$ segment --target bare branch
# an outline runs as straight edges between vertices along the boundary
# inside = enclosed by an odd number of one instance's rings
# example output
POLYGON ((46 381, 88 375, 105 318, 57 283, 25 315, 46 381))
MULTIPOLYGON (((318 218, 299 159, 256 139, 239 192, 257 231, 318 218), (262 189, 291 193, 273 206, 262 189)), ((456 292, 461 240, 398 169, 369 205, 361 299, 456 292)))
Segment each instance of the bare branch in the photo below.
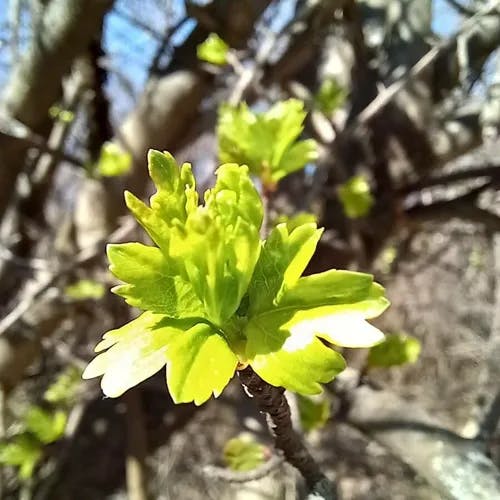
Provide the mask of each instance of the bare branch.
POLYGON ((476 12, 476 11, 465 6, 457 0, 446 0, 446 2, 460 14, 464 16, 473 16, 476 12))
POLYGON ((367 123, 390 103, 396 96, 401 91, 410 83, 414 81, 428 69, 437 59, 441 54, 452 47, 456 42, 459 36, 471 29, 480 18, 499 10, 499 6, 498 1, 494 0, 486 5, 465 22, 461 28, 453 36, 429 50, 417 63, 391 85, 378 94, 378 95, 364 110, 359 113, 353 123, 342 132, 342 135, 355 133, 359 128, 367 123))
POLYGON ((0 320, 0 336, 4 335, 33 305, 50 288, 63 276, 69 273, 78 267, 92 260, 103 252, 102 245, 106 242, 118 242, 123 240, 136 227, 134 221, 129 218, 126 222, 106 238, 96 244, 84 249, 77 254, 76 258, 67 264, 63 265, 60 269, 53 273, 49 273, 34 286, 26 295, 22 301, 17 304, 14 309, 0 320))
POLYGON ((424 188, 440 185, 447 185, 456 182, 476 179, 484 177, 488 177, 491 180, 496 179, 500 179, 500 165, 488 165, 480 168, 474 167, 466 167, 458 171, 447 174, 420 179, 412 183, 405 185, 398 189, 399 194, 408 194, 411 192, 420 190, 424 188))

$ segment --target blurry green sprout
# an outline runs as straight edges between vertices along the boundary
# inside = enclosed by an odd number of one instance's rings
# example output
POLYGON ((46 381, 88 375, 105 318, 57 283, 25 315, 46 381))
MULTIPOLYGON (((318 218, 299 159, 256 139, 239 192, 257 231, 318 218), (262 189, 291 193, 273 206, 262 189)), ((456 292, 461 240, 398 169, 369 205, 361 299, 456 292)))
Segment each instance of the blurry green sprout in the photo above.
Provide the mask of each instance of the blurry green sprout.
POLYGON ((330 417, 331 413, 330 408, 330 404, 328 400, 324 395, 314 396, 314 397, 298 395, 297 399, 301 426, 307 432, 317 429, 322 428, 326 423, 330 417))
POLYGON ((276 104, 267 111, 262 113, 253 113, 244 102, 236 107, 226 104, 220 106, 217 130, 218 140, 220 162, 232 162, 247 165, 251 174, 259 177, 265 186, 272 189, 277 182, 287 175, 303 168, 310 162, 315 161, 318 156, 316 143, 313 139, 303 140, 298 139, 303 130, 303 124, 306 114, 302 101, 295 99, 290 99, 276 104))
POLYGON ((266 459, 266 447, 255 441, 254 437, 244 434, 236 438, 230 439, 225 445, 223 453, 224 462, 229 469, 240 472, 248 471, 256 468, 264 463, 266 459))
POLYGON ((97 300, 103 297, 105 293, 105 288, 103 284, 92 280, 84 279, 76 282, 70 285, 65 288, 65 295, 71 299, 80 300, 85 300, 92 299, 97 300))
POLYGON ((229 49, 229 45, 215 33, 211 33, 206 39, 206 40, 197 46, 197 57, 201 60, 216 65, 225 65, 227 62, 227 56, 229 49))
POLYGON ((19 471, 18 473, 21 480, 28 480, 32 475, 34 469, 43 456, 43 446, 53 443, 62 437, 64 433, 67 421, 67 416, 65 412, 59 410, 51 412, 36 406, 32 406, 27 412, 23 419, 23 423, 24 431, 14 436, 6 442, 0 444, 0 463, 6 465, 18 467, 19 471))
POLYGON ((105 142, 102 147, 99 158, 92 170, 102 177, 114 177, 124 175, 130 171, 132 164, 132 156, 115 143, 111 142, 105 142))
POLYGON ((49 108, 49 116, 54 119, 58 120, 65 123, 71 123, 74 119, 75 116, 73 111, 62 109, 59 105, 54 105, 49 108))
POLYGON ((385 339, 377 345, 373 346, 370 350, 368 358, 368 367, 389 367, 414 363, 418 360, 421 350, 421 345, 418 339, 406 334, 405 333, 387 335, 385 339))
POLYGON ((49 444, 58 440, 64 433, 67 420, 67 416, 65 412, 61 410, 50 412, 39 407, 35 406, 30 408, 24 418, 25 423, 27 430, 33 434, 42 444, 49 444))
POLYGON ((42 457, 43 453, 43 445, 35 438, 29 434, 20 434, 6 443, 0 443, 0 464, 18 467, 18 475, 21 480, 26 480, 32 477, 34 469, 42 457))
POLYGON ((329 78, 322 82, 320 88, 314 97, 314 103, 318 109, 328 116, 332 114, 337 109, 343 105, 347 96, 345 89, 338 84, 337 80, 329 78))
POLYGON ((73 366, 70 366, 59 375, 53 384, 48 387, 44 395, 44 400, 55 405, 60 405, 67 406, 74 402, 78 389, 81 384, 81 370, 73 366))
POLYGON ((152 239, 156 246, 133 243, 107 245, 111 272, 124 283, 111 290, 126 300, 128 304, 143 311, 140 316, 118 329, 107 332, 95 349, 98 354, 86 368, 83 378, 102 377, 101 386, 106 396, 117 397, 166 366, 167 385, 175 403, 192 402, 199 405, 222 392, 237 370, 250 365, 257 374, 268 383, 303 394, 321 393, 321 384, 330 381, 347 366, 342 355, 324 343, 352 347, 369 347, 383 339, 383 334, 365 320, 380 315, 389 305, 382 288, 368 274, 337 270, 301 277, 314 252, 322 233, 315 223, 305 223, 289 231, 285 223, 276 226, 264 242, 260 238, 263 210, 262 201, 251 180, 246 166, 230 163, 218 167, 216 185, 204 193, 204 204, 200 204, 190 164, 178 165, 170 154, 152 150, 149 154, 149 171, 157 189, 148 206, 129 192, 124 193, 127 206, 152 239))
POLYGON ((345 215, 352 219, 360 218, 368 215, 373 205, 374 201, 369 185, 365 177, 361 175, 358 175, 351 178, 338 189, 339 197, 342 204, 345 215))

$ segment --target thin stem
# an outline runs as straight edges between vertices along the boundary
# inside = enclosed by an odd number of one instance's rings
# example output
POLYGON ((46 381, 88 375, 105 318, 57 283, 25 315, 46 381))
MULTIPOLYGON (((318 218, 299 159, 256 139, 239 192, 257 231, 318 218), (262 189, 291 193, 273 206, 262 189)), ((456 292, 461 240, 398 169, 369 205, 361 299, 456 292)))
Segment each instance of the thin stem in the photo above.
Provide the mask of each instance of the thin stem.
POLYGON ((292 465, 297 468, 304 478, 308 487, 316 498, 326 500, 334 500, 336 496, 334 486, 321 471, 319 466, 306 448, 301 437, 294 430, 292 426, 290 408, 284 394, 284 388, 272 386, 263 380, 253 371, 250 366, 238 372, 239 378, 247 393, 254 399, 259 411, 266 415, 269 427, 275 441, 275 447, 283 452, 285 459, 292 465))

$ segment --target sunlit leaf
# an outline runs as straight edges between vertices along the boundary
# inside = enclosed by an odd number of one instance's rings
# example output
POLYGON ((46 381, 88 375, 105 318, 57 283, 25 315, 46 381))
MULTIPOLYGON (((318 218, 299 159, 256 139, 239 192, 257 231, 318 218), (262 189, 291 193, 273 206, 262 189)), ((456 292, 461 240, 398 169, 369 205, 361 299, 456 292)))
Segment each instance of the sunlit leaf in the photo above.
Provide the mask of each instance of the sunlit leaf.
POLYGON ((251 435, 245 434, 238 437, 230 439, 224 446, 223 458, 226 465, 229 469, 240 472, 248 471, 256 468, 265 462, 265 456, 266 448, 255 440, 251 435))
POLYGON ((355 219, 366 216, 370 211, 374 202, 369 185, 365 177, 360 175, 351 178, 339 188, 339 197, 343 207, 344 212, 347 217, 355 219))
POLYGON ((259 232, 263 214, 261 201, 249 178, 247 169, 233 164, 225 164, 218 169, 215 187, 205 193, 205 204, 189 215, 184 226, 176 229, 172 253, 183 264, 187 278, 205 307, 207 317, 214 323, 220 326, 236 312, 247 289, 260 253, 261 246, 259 232))
POLYGON ((153 375, 166 365, 166 353, 168 345, 172 338, 183 333, 193 325, 193 321, 185 320, 169 320, 163 315, 146 312, 134 320, 115 330, 110 331, 103 335, 103 339, 96 347, 96 352, 104 351, 91 361, 83 373, 83 378, 91 378, 103 375, 101 386, 105 394, 110 397, 118 397, 127 390, 153 375))
POLYGON ((112 292, 123 297, 131 306, 176 318, 183 317, 203 317, 205 313, 202 303, 196 295, 191 284, 180 276, 175 262, 167 259, 160 249, 136 243, 108 245, 107 252, 110 263, 110 271, 118 278, 127 284, 113 287, 112 292))
POLYGON ((197 58, 215 65, 223 65, 227 63, 227 54, 230 47, 215 33, 211 33, 206 40, 197 46, 197 58))
POLYGON ((219 110, 219 116, 217 129, 219 150, 219 156, 222 162, 235 162, 248 165, 252 174, 260 177, 264 184, 270 187, 285 176, 304 167, 308 163, 317 160, 317 149, 315 141, 311 140, 298 141, 306 114, 302 102, 296 99, 290 99, 273 105, 268 111, 261 113, 254 113, 243 103, 236 107, 225 104, 219 110))
POLYGON ((182 335, 176 337, 167 351, 167 355, 169 362, 167 366, 167 382, 171 396, 176 403, 185 403, 194 401, 198 406, 213 396, 218 397, 233 376, 238 362, 237 357, 229 347, 225 339, 208 324, 198 324, 182 335))
MULTIPOLYGON (((168 388, 175 402, 201 404, 212 396, 218 396, 233 376, 237 367, 249 364, 267 382, 304 394, 315 394, 345 368, 345 360, 331 346, 369 347, 383 340, 383 334, 366 320, 380 315, 388 305, 383 288, 368 274, 334 270, 301 278, 313 254, 322 231, 309 218, 277 224, 265 242, 260 239, 263 210, 262 202, 250 178, 248 168, 234 163, 224 164, 217 170, 215 186, 204 193, 204 204, 199 204, 190 164, 179 165, 170 154, 151 150, 148 157, 149 173, 157 189, 147 205, 129 192, 125 195, 127 206, 157 246, 129 243, 108 246, 110 269, 123 283, 113 290, 131 305, 145 311, 139 317, 118 329, 107 332, 96 348, 97 355, 83 373, 83 378, 102 377, 101 386, 107 396, 116 397, 166 367, 168 388)), ((271 108, 263 119, 242 107, 227 119, 241 128, 243 140, 254 145, 268 143, 269 149, 251 151, 260 162, 265 154, 264 174, 273 182, 272 165, 278 173, 282 160, 295 151, 304 116, 302 103, 287 101, 271 108), (251 128, 260 120, 262 127, 251 128), (277 134, 270 139, 270 130, 277 134)), ((239 153, 230 149, 232 138, 227 136, 228 151, 239 153)))
POLYGON ((419 358, 421 347, 419 340, 414 337, 402 333, 387 335, 383 342, 371 348, 368 357, 368 367, 388 367, 415 363, 419 358))
POLYGON ((296 227, 290 234, 285 224, 280 224, 273 229, 265 242, 249 288, 250 314, 256 314, 274 307, 286 290, 294 286, 306 267, 314 252, 322 231, 316 228, 316 224, 309 223, 296 227))

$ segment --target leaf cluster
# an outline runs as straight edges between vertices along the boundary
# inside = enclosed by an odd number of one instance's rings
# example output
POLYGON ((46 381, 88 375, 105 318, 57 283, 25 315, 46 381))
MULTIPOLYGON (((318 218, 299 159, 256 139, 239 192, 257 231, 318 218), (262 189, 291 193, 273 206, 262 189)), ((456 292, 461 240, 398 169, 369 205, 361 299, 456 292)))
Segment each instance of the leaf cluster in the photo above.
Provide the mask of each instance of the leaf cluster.
POLYGON ((281 179, 289 174, 305 167, 307 163, 315 161, 317 157, 317 148, 315 140, 297 140, 303 130, 303 124, 306 114, 302 101, 295 99, 291 99, 284 101, 280 101, 265 112, 253 113, 244 102, 237 106, 225 104, 220 107, 217 130, 219 151, 219 157, 222 162, 234 162, 247 165, 251 174, 259 177, 266 186, 271 187, 281 179))
POLYGON ((45 446, 58 440, 63 434, 66 426, 67 418, 66 412, 59 410, 51 412, 37 406, 32 406, 24 416, 22 424, 22 430, 10 439, 0 444, 0 464, 15 466, 19 468, 19 477, 23 480, 27 480, 32 476, 34 469, 43 456, 43 450, 45 446))
POLYGON ((156 246, 131 243, 108 245, 109 270, 124 283, 111 290, 144 312, 139 317, 118 329, 107 332, 96 347, 97 357, 85 368, 84 378, 102 376, 101 386, 107 396, 116 397, 166 366, 169 391, 174 401, 203 403, 213 395, 218 396, 238 369, 249 365, 268 383, 304 394, 315 394, 321 391, 320 384, 328 382, 345 367, 345 360, 330 346, 368 347, 383 339, 382 333, 365 320, 379 315, 388 305, 383 288, 374 282, 371 275, 347 271, 333 270, 305 277, 301 276, 313 254, 322 232, 314 223, 299 224, 291 230, 284 224, 277 225, 264 242, 259 238, 263 216, 262 202, 250 178, 247 166, 230 163, 218 167, 216 185, 204 193, 204 203, 200 205, 190 164, 177 165, 171 154, 149 151, 149 172, 157 188, 148 206, 129 192, 125 194, 127 206, 152 239, 156 246))

